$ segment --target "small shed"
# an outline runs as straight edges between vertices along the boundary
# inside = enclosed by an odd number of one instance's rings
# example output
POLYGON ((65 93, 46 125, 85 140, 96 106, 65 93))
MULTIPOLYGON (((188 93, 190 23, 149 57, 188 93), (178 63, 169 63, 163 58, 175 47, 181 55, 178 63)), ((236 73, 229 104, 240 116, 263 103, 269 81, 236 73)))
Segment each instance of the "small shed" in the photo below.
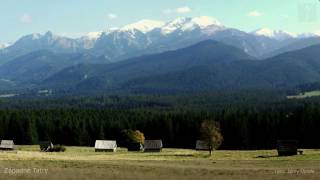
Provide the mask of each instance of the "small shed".
POLYGON ((144 143, 144 152, 161 152, 163 147, 163 145, 162 140, 145 140, 144 143))
POLYGON ((128 143, 127 145, 128 151, 142 151, 143 149, 143 145, 140 143, 128 143))
POLYGON ((209 151, 210 149, 210 147, 208 141, 201 140, 197 140, 196 143, 196 150, 199 151, 209 151))
POLYGON ((8 151, 13 150, 15 149, 15 146, 13 140, 1 140, 0 149, 1 150, 10 150, 8 151))
POLYGON ((54 146, 52 143, 53 142, 48 141, 41 141, 39 142, 40 150, 44 152, 48 152, 55 147, 54 146))
POLYGON ((117 146, 117 145, 116 141, 104 140, 96 140, 95 145, 95 152, 116 152, 117 146))
POLYGON ((278 140, 277 143, 277 147, 278 155, 281 156, 290 156, 297 155, 298 153, 298 141, 296 140, 278 140))

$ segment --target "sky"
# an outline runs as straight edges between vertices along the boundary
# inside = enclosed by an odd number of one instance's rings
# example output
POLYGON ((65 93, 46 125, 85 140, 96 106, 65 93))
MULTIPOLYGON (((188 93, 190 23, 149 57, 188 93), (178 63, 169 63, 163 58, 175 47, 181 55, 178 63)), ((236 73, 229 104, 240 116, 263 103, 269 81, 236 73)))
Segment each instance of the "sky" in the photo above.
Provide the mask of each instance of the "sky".
POLYGON ((23 35, 34 33, 43 33, 49 30, 57 34, 73 37, 76 37, 90 32, 99 31, 114 27, 120 27, 144 19, 167 21, 180 17, 212 16, 221 22, 226 26, 235 28, 246 31, 252 31, 261 28, 280 29, 295 33, 310 32, 320 32, 320 0, 213 0, 110 0, 0 0, 0 43, 14 42, 23 35))

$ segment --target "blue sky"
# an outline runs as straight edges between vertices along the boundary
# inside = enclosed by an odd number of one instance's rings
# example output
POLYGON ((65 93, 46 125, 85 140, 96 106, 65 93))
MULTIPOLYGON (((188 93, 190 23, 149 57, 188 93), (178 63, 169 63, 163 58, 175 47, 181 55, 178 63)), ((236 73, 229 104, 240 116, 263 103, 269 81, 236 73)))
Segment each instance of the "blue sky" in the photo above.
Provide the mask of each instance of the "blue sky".
POLYGON ((138 21, 142 19, 150 19, 167 21, 179 17, 211 16, 222 22, 225 26, 232 27, 247 31, 254 30, 263 27, 267 27, 273 29, 281 29, 296 33, 305 32, 313 32, 320 31, 320 4, 319 0, 281 0, 277 1, 269 0, 163 0, 159 1, 143 0, 0 0, 0 43, 12 42, 24 35, 36 32, 44 32, 49 30, 61 35, 76 36, 89 32, 98 31, 112 27, 120 27, 126 24, 138 21))

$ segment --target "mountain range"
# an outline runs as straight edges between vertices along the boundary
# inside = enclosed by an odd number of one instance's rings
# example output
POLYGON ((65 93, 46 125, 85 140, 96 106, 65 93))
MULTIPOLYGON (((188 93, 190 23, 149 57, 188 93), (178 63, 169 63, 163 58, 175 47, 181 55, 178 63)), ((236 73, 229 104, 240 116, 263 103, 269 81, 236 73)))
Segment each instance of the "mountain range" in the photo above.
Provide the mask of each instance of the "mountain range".
POLYGON ((116 91, 123 89, 142 92, 222 90, 234 90, 251 88, 256 89, 262 88, 281 89, 291 88, 298 85, 317 82, 320 77, 319 69, 320 65, 318 61, 320 46, 320 37, 315 34, 303 34, 299 35, 279 30, 275 31, 264 28, 249 32, 245 32, 237 29, 225 27, 221 22, 206 16, 193 18, 180 18, 167 22, 145 20, 119 28, 115 28, 99 32, 92 32, 85 36, 75 39, 56 35, 51 32, 40 34, 36 33, 24 36, 11 45, 0 48, 0 89, 42 88, 82 90, 87 91, 103 90, 116 91))
POLYGON ((320 64, 319 57, 320 44, 296 51, 285 53, 268 59, 257 61, 240 49, 212 40, 207 40, 186 48, 152 55, 143 56, 116 63, 103 65, 79 65, 67 68, 56 74, 44 81, 44 87, 59 87, 75 89, 81 89, 89 91, 97 89, 112 90, 128 89, 133 91, 144 92, 159 92, 190 91, 229 90, 252 89, 280 89, 293 88, 298 85, 316 82, 320 80, 320 64))
POLYGON ((90 53, 97 56, 104 56, 114 62, 142 55, 156 53, 183 48, 202 41, 211 39, 233 46, 240 48, 250 55, 257 58, 268 57, 291 50, 291 47, 298 43, 300 48, 306 47, 318 42, 320 37, 315 34, 305 34, 297 35, 284 31, 264 28, 251 32, 246 32, 232 28, 225 27, 222 23, 210 17, 203 16, 192 18, 180 18, 167 22, 148 20, 144 20, 118 28, 113 28, 99 32, 92 32, 85 36, 76 39, 55 35, 50 31, 42 35, 37 33, 24 36, 10 46, 0 49, 0 65, 17 57, 37 50, 46 49, 55 52, 69 53, 80 52, 90 53))

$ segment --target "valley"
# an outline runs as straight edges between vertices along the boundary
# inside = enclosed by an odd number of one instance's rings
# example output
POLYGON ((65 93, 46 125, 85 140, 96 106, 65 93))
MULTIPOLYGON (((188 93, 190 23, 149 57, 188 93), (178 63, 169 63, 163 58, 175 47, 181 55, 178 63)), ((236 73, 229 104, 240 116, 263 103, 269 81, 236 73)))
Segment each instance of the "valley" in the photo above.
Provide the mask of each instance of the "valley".
POLYGON ((167 180, 252 179, 281 180, 320 179, 320 30, 316 15, 319 2, 315 0, 249 1, 159 1, 119 1, 103 0, 81 1, 11 1, 0 1, 0 179, 13 180, 55 179, 64 180, 111 179, 115 180, 138 179, 167 180))

